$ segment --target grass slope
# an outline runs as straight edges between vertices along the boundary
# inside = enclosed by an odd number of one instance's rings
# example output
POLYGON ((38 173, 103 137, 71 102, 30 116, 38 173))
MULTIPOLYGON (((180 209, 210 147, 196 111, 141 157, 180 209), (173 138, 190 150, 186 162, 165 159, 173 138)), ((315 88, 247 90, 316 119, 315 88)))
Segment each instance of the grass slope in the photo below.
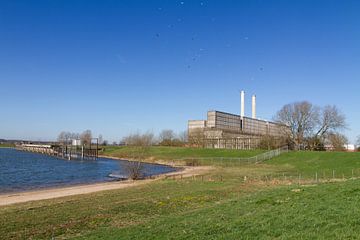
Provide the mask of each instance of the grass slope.
MULTIPOLYGON (((242 158, 251 157, 259 154, 265 152, 261 150, 248 150, 250 151, 240 150, 212 149, 195 148, 175 147, 167 147, 155 146, 147 149, 145 153, 145 157, 151 158, 157 160, 172 160, 185 158, 218 157, 229 157, 242 158)), ((107 146, 102 154, 107 156, 123 158, 132 157, 139 148, 125 146, 119 147, 107 146)))
MULTIPOLYGON (((354 239, 360 237, 360 210, 360 180, 354 180, 303 187, 253 182, 243 183, 244 176, 256 177, 278 173, 283 171, 308 173, 311 178, 311 172, 323 169, 334 169, 338 172, 358 168, 359 153, 349 153, 293 152, 273 159, 264 164, 246 165, 239 167, 218 167, 201 179, 163 180, 130 189, 123 189, 8 206, 0 208, 0 236, 4 239, 48 239, 52 237, 60 238, 91 239, 275 239, 354 239)), ((173 148, 169 149, 154 148, 152 152, 158 152, 157 157, 176 152, 173 148)), ((186 154, 195 154, 193 149, 177 149, 186 154)), ((198 154, 209 154, 204 150, 194 150, 198 154)), ((235 154, 231 151, 222 150, 228 155, 235 154)), ((176 157, 182 156, 179 152, 176 157)), ((116 147, 115 152, 120 150, 116 147)))
POLYGON ((351 153, 347 152, 310 152, 300 151, 298 152, 292 152, 281 155, 268 161, 266 163, 286 170, 292 173, 300 173, 305 176, 313 176, 317 172, 319 176, 332 177, 333 171, 334 169, 335 177, 339 178, 343 175, 346 177, 352 177, 352 170, 354 170, 354 175, 360 176, 360 152, 355 152, 351 153))
POLYGON ((96 239, 100 238, 115 239, 358 239, 360 232, 359 224, 360 192, 359 181, 351 181, 344 183, 339 183, 300 188, 300 192, 294 192, 294 187, 284 187, 258 192, 244 196, 232 196, 225 199, 220 199, 213 204, 189 211, 185 211, 169 216, 161 216, 151 223, 135 225, 117 229, 100 229, 78 239, 96 239))

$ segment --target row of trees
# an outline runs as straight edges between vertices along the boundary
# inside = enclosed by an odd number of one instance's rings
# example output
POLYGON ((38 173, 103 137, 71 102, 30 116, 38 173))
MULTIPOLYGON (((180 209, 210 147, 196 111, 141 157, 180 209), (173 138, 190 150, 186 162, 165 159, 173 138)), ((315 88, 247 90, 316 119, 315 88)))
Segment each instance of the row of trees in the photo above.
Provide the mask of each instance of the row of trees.
MULTIPOLYGON (((61 143, 67 144, 71 144, 71 141, 75 139, 80 139, 84 145, 90 145, 93 138, 93 134, 92 134, 91 130, 86 130, 81 133, 75 133, 66 131, 62 131, 58 136, 57 141, 61 143)), ((102 139, 104 138, 102 136, 101 133, 98 137, 98 141, 100 145, 107 145, 107 141, 102 139)))
POLYGON ((185 131, 181 132, 177 135, 173 130, 167 129, 165 129, 160 132, 158 136, 156 136, 151 132, 130 134, 122 139, 121 143, 132 146, 148 146, 152 145, 169 146, 184 146, 187 142, 187 132, 185 131))
POLYGON ((302 149, 317 150, 321 150, 325 148, 325 146, 330 145, 337 150, 343 149, 345 144, 347 144, 347 137, 341 133, 347 126, 345 117, 336 106, 332 106, 318 107, 307 101, 303 101, 285 105, 276 115, 273 119, 277 122, 287 126, 290 128, 284 128, 284 134, 288 139, 289 143, 302 149))

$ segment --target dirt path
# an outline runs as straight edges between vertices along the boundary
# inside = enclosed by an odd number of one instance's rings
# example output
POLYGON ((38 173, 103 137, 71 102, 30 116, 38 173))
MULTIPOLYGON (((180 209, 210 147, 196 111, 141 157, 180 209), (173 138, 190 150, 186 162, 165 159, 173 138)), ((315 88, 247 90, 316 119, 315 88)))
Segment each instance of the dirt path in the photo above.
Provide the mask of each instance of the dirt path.
POLYGON ((42 190, 32 191, 18 193, 14 193, 4 194, 0 195, 0 206, 3 206, 18 203, 56 198, 75 195, 84 194, 108 190, 120 189, 137 186, 150 183, 157 180, 165 178, 171 176, 175 176, 189 177, 204 174, 213 168, 204 166, 202 167, 184 167, 183 170, 158 176, 156 179, 150 179, 138 181, 131 181, 113 182, 90 184, 86 185, 74 186, 59 188, 55 188, 42 190))

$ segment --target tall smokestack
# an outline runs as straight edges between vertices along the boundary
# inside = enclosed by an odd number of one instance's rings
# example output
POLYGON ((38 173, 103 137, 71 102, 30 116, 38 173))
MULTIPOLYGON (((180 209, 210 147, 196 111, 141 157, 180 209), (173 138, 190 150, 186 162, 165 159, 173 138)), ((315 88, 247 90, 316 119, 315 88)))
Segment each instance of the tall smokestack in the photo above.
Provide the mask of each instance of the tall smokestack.
POLYGON ((256 119, 256 95, 253 95, 252 98, 252 118, 255 119, 256 119))
POLYGON ((241 96, 241 110, 240 114, 241 118, 243 118, 245 114, 245 92, 243 91, 242 90, 240 94, 241 96))

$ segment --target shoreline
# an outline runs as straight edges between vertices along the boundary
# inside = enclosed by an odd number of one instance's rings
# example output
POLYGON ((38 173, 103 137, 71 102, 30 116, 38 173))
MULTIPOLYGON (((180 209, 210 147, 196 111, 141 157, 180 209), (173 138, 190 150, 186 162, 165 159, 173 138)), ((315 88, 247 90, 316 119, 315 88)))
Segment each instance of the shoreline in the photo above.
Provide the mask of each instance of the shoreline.
POLYGON ((21 192, 0 194, 0 207, 18 203, 23 203, 27 202, 58 198, 77 195, 93 193, 103 191, 119 189, 138 186, 146 184, 162 179, 169 177, 177 177, 175 176, 189 177, 204 174, 214 167, 202 166, 200 167, 184 167, 178 171, 157 175, 156 174, 155 179, 135 180, 117 181, 113 182, 97 183, 78 185, 74 186, 60 187, 38 190, 33 190, 21 192))
MULTIPOLYGON (((139 162, 144 163, 158 165, 160 165, 172 167, 176 168, 179 167, 184 167, 181 165, 177 165, 175 164, 176 160, 156 160, 152 161, 142 160, 139 162), (172 161, 172 165, 171 163, 172 161)), ((117 157, 102 155, 97 156, 100 158, 105 158, 114 160, 127 161, 139 161, 139 160, 128 158, 126 159, 117 157)))

